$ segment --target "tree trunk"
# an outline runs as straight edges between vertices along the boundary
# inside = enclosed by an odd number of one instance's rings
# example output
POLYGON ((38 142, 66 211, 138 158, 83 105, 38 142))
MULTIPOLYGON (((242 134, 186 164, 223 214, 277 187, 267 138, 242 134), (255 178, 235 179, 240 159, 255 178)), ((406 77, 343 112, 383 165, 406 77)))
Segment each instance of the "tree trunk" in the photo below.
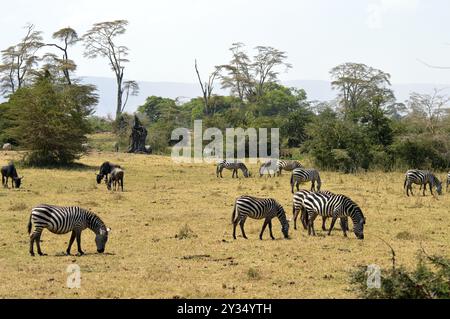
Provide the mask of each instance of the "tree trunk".
POLYGON ((146 145, 146 141, 148 133, 147 129, 141 124, 137 116, 135 115, 134 125, 132 129, 132 132, 130 138, 130 144, 129 148, 128 153, 143 154, 149 154, 150 152, 151 151, 147 149, 146 145))

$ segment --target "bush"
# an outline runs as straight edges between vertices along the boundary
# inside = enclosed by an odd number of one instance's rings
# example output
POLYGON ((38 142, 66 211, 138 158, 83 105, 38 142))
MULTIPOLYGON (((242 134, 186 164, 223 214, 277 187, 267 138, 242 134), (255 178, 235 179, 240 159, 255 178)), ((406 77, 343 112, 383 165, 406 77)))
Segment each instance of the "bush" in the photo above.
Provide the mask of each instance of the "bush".
POLYGON ((367 278, 366 267, 361 267, 352 274, 352 284, 355 285, 357 291, 362 298, 371 299, 450 299, 450 259, 438 256, 428 256, 423 253, 419 256, 417 265, 414 271, 409 271, 403 267, 396 268, 395 263, 390 270, 382 272, 380 289, 369 289, 367 283, 367 278))

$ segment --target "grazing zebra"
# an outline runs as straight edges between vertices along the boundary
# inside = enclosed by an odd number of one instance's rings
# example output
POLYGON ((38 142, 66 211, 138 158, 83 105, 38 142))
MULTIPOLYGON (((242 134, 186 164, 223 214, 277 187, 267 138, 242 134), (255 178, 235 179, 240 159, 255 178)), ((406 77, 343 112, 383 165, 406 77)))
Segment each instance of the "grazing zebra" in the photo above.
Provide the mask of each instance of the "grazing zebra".
MULTIPOLYGON (((297 230, 297 218, 301 211, 301 221, 305 230, 307 230, 307 215, 304 206, 304 200, 306 196, 313 192, 312 191, 303 190, 294 194, 293 205, 293 211, 294 229, 297 230)), ((341 226, 341 229, 344 229, 348 231, 348 218, 344 217, 346 218, 341 218, 340 222, 341 226)), ((326 232, 326 221, 328 217, 322 216, 323 223, 322 224, 322 230, 326 232)), ((327 191, 322 191, 318 192, 326 196, 334 196, 335 194, 331 192, 327 191)))
POLYGON ((81 248, 81 235, 82 231, 88 228, 96 234, 95 240, 98 253, 104 253, 107 240, 110 229, 106 227, 102 220, 94 213, 79 207, 62 207, 47 205, 41 205, 34 208, 31 213, 28 225, 28 233, 31 234, 30 239, 30 254, 34 257, 34 242, 36 242, 37 249, 40 256, 44 256, 41 250, 40 243, 41 234, 44 229, 48 229, 52 233, 60 235, 72 232, 68 247, 66 251, 67 255, 70 255, 72 245, 75 239, 77 240, 78 252, 80 256, 84 254, 81 248), (31 235, 32 225, 34 223, 34 231, 31 235))
POLYGON ((103 178, 105 178, 105 182, 107 185, 108 181, 108 175, 116 168, 121 168, 121 166, 113 164, 109 162, 106 162, 101 165, 99 174, 96 174, 97 178, 96 179, 98 184, 100 184, 103 178))
POLYGON ((272 219, 276 217, 278 218, 282 226, 282 232, 285 238, 289 238, 288 231, 289 233, 289 223, 286 217, 286 214, 282 206, 274 199, 262 199, 249 196, 242 196, 236 200, 232 216, 233 230, 233 238, 236 239, 236 228, 239 223, 244 238, 248 239, 245 233, 244 225, 247 218, 260 219, 265 219, 264 225, 260 234, 260 238, 262 241, 264 232, 267 226, 269 226, 270 234, 271 238, 274 240, 272 229, 272 219))
POLYGON ((230 162, 225 160, 217 164, 216 172, 216 176, 219 177, 223 178, 222 173, 224 169, 231 170, 233 171, 232 178, 238 178, 238 170, 240 169, 243 173, 245 178, 246 178, 250 177, 250 173, 245 164, 241 162, 237 161, 238 162, 230 162))
MULTIPOLYGON (((351 217, 353 224, 353 230, 357 238, 361 240, 364 239, 364 225, 366 224, 366 220, 359 206, 349 198, 343 195, 328 195, 310 192, 305 198, 303 202, 308 219, 308 234, 315 236, 314 223, 315 219, 318 215, 328 217, 332 217, 332 222, 328 234, 330 235, 338 218, 351 217)), ((342 228, 345 237, 347 237, 347 227, 342 228)))
POLYGON ((267 171, 267 175, 270 177, 272 177, 272 172, 274 177, 276 176, 277 166, 277 162, 276 162, 273 160, 269 160, 261 165, 259 170, 260 176, 261 178, 267 171))
POLYGON ((303 168, 303 167, 299 161, 293 161, 283 160, 279 160, 277 163, 277 175, 280 176, 281 176, 283 170, 288 171, 292 171, 297 168, 303 168))
POLYGON ((294 193, 294 187, 296 184, 297 190, 298 192, 299 190, 299 184, 307 182, 311 182, 311 191, 320 191, 321 187, 321 180, 320 175, 318 171, 314 169, 310 169, 299 168, 295 169, 294 168, 291 178, 291 190, 293 195, 294 193), (317 190, 316 187, 316 182, 317 184, 317 190))
POLYGON ((123 193, 124 189, 124 183, 123 185, 124 177, 124 170, 120 168, 116 168, 111 172, 110 177, 107 186, 108 190, 114 189, 112 190, 117 191, 120 186, 123 193))
POLYGON ((19 177, 16 169, 13 163, 11 163, 7 166, 5 166, 1 168, 2 182, 3 187, 8 187, 8 181, 10 177, 11 179, 12 188, 20 188, 22 182, 23 176, 19 177))
POLYGON ((429 171, 415 170, 410 170, 405 174, 404 189, 406 188, 406 193, 409 198, 409 191, 413 196, 412 188, 412 184, 417 184, 423 186, 423 196, 425 196, 426 187, 428 184, 431 193, 433 196, 433 187, 435 187, 439 195, 442 195, 442 184, 439 180, 433 173, 429 171))

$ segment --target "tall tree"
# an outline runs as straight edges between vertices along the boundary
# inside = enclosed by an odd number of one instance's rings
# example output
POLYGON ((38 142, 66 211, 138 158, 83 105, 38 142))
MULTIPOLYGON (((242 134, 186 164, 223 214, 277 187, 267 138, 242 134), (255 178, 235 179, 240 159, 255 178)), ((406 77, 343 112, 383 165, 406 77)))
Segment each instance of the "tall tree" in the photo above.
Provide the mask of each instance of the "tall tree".
POLYGON ((41 32, 36 30, 34 25, 30 24, 25 27, 27 33, 21 41, 21 42, 2 51, 2 63, 0 66, 0 80, 1 94, 5 96, 11 93, 15 93, 19 89, 24 86, 30 75, 32 70, 39 60, 37 53, 39 49, 43 46, 41 32))
POLYGON ((129 50, 126 46, 118 45, 115 43, 117 37, 125 33, 128 22, 127 20, 115 20, 115 21, 96 23, 93 26, 82 38, 85 48, 85 57, 92 58, 102 57, 107 59, 111 68, 115 75, 117 86, 117 94, 116 119, 118 119, 123 112, 126 105, 123 100, 124 94, 138 95, 138 84, 135 82, 124 82, 124 76, 125 64, 129 62, 128 58, 129 50))
POLYGON ((62 58, 57 57, 57 55, 47 54, 46 57, 52 61, 50 62, 58 71, 62 72, 67 83, 71 86, 72 82, 70 73, 76 70, 76 65, 74 61, 69 58, 69 47, 75 45, 79 40, 78 33, 73 29, 69 27, 61 29, 53 34, 53 39, 58 40, 62 43, 57 44, 51 43, 46 46, 51 46, 56 48, 62 52, 62 58))
POLYGON ((219 68, 216 67, 216 70, 209 75, 208 80, 207 82, 203 82, 200 73, 198 66, 197 60, 195 60, 195 69, 202 92, 203 101, 204 101, 205 112, 206 114, 210 114, 214 113, 214 108, 211 104, 211 99, 214 89, 214 84, 217 77, 219 73, 219 68))
POLYGON ((340 103, 347 115, 352 112, 358 111, 359 108, 371 98, 373 94, 380 94, 378 93, 390 87, 390 75, 380 70, 368 66, 364 64, 352 63, 346 63, 333 68, 330 72, 333 80, 332 83, 332 88, 340 92, 340 103))

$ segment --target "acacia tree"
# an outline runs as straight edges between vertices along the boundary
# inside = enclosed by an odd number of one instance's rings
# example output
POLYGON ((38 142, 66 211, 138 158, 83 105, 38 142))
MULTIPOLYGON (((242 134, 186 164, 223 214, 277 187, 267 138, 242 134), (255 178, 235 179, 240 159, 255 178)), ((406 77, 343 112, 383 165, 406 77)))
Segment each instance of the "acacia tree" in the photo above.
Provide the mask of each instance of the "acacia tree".
POLYGON ((252 101, 256 100, 262 97, 265 92, 266 84, 277 82, 280 71, 280 67, 284 67, 286 71, 293 66, 286 62, 287 56, 286 52, 281 51, 272 47, 266 46, 259 46, 254 49, 258 52, 252 59, 243 49, 245 44, 239 43, 234 43, 230 49, 232 53, 232 60, 227 64, 219 66, 220 70, 227 72, 220 74, 223 88, 230 89, 232 94, 237 95, 241 101, 247 100, 252 101))
POLYGON ((36 30, 34 25, 30 24, 25 27, 27 33, 21 41, 21 42, 2 51, 2 63, 0 66, 0 82, 1 94, 4 96, 15 92, 24 86, 31 72, 39 60, 37 53, 39 49, 43 46, 41 32, 36 30))
POLYGON ((122 35, 126 32, 126 28, 128 24, 128 20, 118 20, 114 21, 104 22, 94 24, 93 26, 82 38, 85 48, 85 57, 93 59, 93 58, 102 57, 107 59, 111 68, 115 75, 117 86, 117 94, 116 121, 123 112, 126 106, 124 102, 124 93, 127 97, 125 101, 127 101, 129 95, 138 95, 138 86, 137 82, 131 81, 124 82, 124 76, 125 64, 129 62, 127 58, 130 50, 125 46, 117 45, 115 41, 118 36, 122 35))
POLYGON ((210 74, 207 82, 203 82, 200 73, 198 66, 197 60, 195 60, 195 68, 202 92, 203 100, 206 114, 210 114, 213 113, 213 107, 211 104, 211 99, 214 89, 214 83, 219 73, 219 69, 217 66, 215 71, 210 74))
POLYGON ((378 94, 383 91, 388 94, 386 89, 391 86, 390 79, 390 75, 382 71, 368 66, 364 64, 352 63, 345 63, 333 68, 330 72, 333 80, 332 83, 332 88, 340 92, 340 103, 347 115, 347 113, 355 112, 365 103, 372 98, 374 93, 378 94))
POLYGON ((73 28, 68 27, 62 29, 58 31, 53 34, 53 39, 58 40, 62 43, 58 44, 51 43, 45 45, 54 47, 61 51, 63 57, 61 58, 54 54, 46 54, 45 58, 47 58, 50 62, 50 66, 54 67, 58 72, 62 72, 67 83, 71 86, 72 82, 70 73, 76 71, 76 65, 74 61, 69 58, 69 47, 75 45, 79 40, 78 34, 73 28))

